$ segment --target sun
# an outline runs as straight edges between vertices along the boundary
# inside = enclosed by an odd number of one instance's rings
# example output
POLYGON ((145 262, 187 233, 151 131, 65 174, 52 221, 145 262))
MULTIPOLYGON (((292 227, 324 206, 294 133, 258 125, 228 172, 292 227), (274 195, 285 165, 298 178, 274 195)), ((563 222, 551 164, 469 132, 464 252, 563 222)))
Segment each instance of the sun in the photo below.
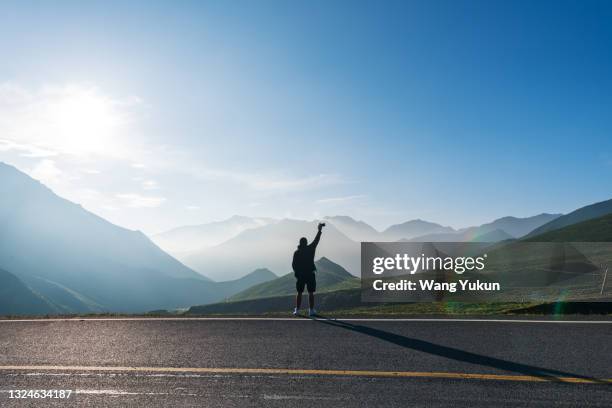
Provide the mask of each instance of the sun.
POLYGON ((63 91, 61 96, 48 105, 49 132, 47 141, 56 149, 66 153, 78 155, 110 153, 115 147, 117 127, 120 125, 121 119, 113 100, 106 97, 93 88, 71 87, 63 91))

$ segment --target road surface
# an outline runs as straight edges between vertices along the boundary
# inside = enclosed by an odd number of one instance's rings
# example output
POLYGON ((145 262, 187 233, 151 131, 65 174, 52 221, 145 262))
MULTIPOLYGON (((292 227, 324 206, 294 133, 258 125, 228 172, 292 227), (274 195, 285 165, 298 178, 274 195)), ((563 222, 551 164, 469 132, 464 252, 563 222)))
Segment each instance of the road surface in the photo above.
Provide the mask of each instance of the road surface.
POLYGON ((353 407, 361 406, 488 407, 612 406, 612 321, 577 322, 457 320, 340 320, 342 321, 298 319, 171 319, 165 320, 135 319, 0 321, 0 406, 135 406, 158 407, 194 406, 353 407), (73 391, 69 399, 10 399, 10 390, 43 390, 64 389, 73 391))

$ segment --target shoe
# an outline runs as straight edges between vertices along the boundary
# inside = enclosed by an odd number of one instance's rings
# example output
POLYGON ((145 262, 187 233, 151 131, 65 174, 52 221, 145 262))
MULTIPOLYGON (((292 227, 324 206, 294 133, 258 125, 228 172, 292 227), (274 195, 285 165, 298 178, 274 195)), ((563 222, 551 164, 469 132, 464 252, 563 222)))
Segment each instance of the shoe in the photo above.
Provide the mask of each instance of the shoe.
POLYGON ((309 316, 311 317, 315 317, 317 314, 316 310, 314 309, 309 309, 309 316))
POLYGON ((298 308, 294 308, 294 310, 292 314, 295 316, 298 316, 299 314, 299 310, 298 308))

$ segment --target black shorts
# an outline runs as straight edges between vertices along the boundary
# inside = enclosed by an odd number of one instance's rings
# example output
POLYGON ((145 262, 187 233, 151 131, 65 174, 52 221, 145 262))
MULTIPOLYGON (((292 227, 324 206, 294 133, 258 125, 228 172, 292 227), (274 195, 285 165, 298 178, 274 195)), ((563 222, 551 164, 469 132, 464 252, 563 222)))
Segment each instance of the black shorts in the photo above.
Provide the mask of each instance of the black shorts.
POLYGON ((297 292, 302 293, 303 293, 305 286, 307 287, 307 292, 311 293, 316 291, 316 279, 314 274, 313 274, 306 276, 302 277, 298 277, 296 283, 296 288, 297 292))

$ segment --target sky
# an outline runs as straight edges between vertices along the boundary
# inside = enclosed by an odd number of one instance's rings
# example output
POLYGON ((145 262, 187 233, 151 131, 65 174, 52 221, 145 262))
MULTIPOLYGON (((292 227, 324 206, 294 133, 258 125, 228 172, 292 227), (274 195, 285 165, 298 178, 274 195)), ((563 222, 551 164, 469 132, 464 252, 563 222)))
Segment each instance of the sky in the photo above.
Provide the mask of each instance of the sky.
POLYGON ((612 197, 612 1, 286 1, 254 1, 90 1, 2 1, 0 7, 0 160, 16 167, 47 185, 60 195, 117 224, 152 234, 180 225, 197 224, 240 215, 313 219, 328 215, 349 215, 380 228, 417 217, 455 227, 480 224, 505 215, 529 216, 545 212, 564 212, 612 197))

